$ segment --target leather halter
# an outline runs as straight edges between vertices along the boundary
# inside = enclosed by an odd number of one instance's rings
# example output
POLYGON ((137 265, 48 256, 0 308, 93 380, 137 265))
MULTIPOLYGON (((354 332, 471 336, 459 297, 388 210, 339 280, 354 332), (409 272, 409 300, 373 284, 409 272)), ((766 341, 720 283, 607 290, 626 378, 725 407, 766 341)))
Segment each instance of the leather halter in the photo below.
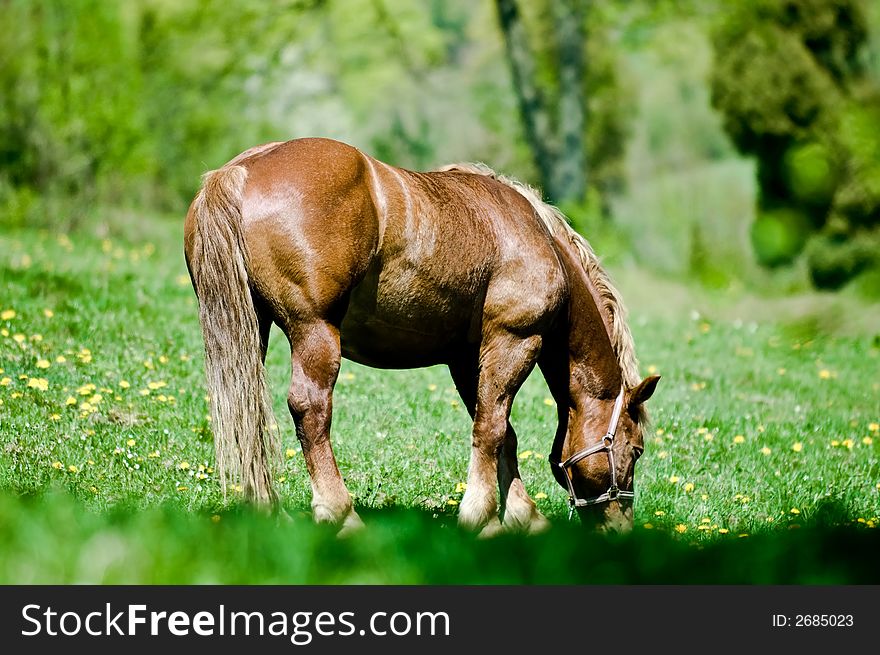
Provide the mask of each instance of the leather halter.
POLYGON ((615 462, 612 448, 623 406, 625 389, 621 388, 616 400, 607 431, 598 443, 583 449, 561 462, 555 462, 551 460, 551 464, 559 466, 566 481, 569 494, 569 519, 571 519, 576 508, 591 506, 620 499, 634 499, 634 492, 621 490, 617 485, 615 462), (607 491, 597 496, 586 498, 578 498, 573 487, 570 471, 570 467, 589 456, 605 451, 608 460, 611 482, 607 491))

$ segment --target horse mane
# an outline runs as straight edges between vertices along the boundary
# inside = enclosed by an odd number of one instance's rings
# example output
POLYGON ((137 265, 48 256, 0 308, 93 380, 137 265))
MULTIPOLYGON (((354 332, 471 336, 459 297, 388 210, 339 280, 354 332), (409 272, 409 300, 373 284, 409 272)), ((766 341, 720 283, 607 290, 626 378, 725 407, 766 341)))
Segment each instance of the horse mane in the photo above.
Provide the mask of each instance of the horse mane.
POLYGON ((641 381, 632 334, 626 320, 627 312, 621 297, 588 241, 571 227, 568 220, 558 208, 542 200, 540 191, 529 185, 498 173, 483 163, 456 163, 440 167, 438 171, 456 171, 490 177, 512 188, 529 201, 539 218, 553 236, 567 239, 577 252, 582 266, 601 300, 607 317, 606 325, 613 350, 617 359, 625 386, 631 390, 641 381))

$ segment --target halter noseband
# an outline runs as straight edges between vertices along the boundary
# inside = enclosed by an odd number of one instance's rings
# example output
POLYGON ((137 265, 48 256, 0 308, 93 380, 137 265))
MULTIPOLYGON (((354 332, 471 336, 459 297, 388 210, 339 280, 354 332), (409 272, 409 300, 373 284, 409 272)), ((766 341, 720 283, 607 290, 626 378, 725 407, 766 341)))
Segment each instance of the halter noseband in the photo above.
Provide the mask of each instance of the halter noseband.
POLYGON ((622 410, 624 397, 624 387, 617 396, 607 432, 597 444, 581 450, 561 462, 550 462, 560 468, 565 479, 569 493, 569 519, 571 519, 576 508, 591 506, 620 499, 634 499, 634 492, 621 490, 617 486, 615 462, 612 448, 622 410), (578 498, 574 489, 570 473, 570 467, 589 456, 604 451, 607 455, 610 473, 611 483, 607 491, 597 496, 589 498, 578 498))

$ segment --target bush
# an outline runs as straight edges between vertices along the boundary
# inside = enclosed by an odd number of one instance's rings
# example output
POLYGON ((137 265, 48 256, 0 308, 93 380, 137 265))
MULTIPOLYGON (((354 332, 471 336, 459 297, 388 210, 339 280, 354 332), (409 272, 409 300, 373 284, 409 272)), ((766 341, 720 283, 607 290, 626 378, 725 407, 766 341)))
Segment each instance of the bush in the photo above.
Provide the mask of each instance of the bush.
POLYGON ((790 264, 801 252, 808 239, 811 229, 809 218, 803 212, 790 208, 781 208, 762 212, 751 226, 750 237, 758 261, 763 265, 773 267, 790 264))

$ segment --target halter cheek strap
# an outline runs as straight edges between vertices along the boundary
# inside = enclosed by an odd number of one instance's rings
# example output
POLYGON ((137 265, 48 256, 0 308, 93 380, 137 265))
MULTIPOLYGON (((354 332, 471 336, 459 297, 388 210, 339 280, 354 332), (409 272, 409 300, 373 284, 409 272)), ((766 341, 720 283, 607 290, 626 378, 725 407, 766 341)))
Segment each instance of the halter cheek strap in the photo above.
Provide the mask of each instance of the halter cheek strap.
POLYGON ((617 484, 615 461, 613 451, 613 445, 623 406, 625 391, 622 387, 616 399, 607 431, 598 443, 577 452, 562 462, 550 462, 562 469, 562 474, 566 482, 569 493, 569 520, 572 516, 576 508, 591 506, 620 499, 634 499, 634 492, 620 490, 617 484), (607 456, 611 482, 607 491, 597 496, 586 498, 578 498, 574 489, 570 471, 573 465, 589 456, 601 452, 605 452, 607 456))

